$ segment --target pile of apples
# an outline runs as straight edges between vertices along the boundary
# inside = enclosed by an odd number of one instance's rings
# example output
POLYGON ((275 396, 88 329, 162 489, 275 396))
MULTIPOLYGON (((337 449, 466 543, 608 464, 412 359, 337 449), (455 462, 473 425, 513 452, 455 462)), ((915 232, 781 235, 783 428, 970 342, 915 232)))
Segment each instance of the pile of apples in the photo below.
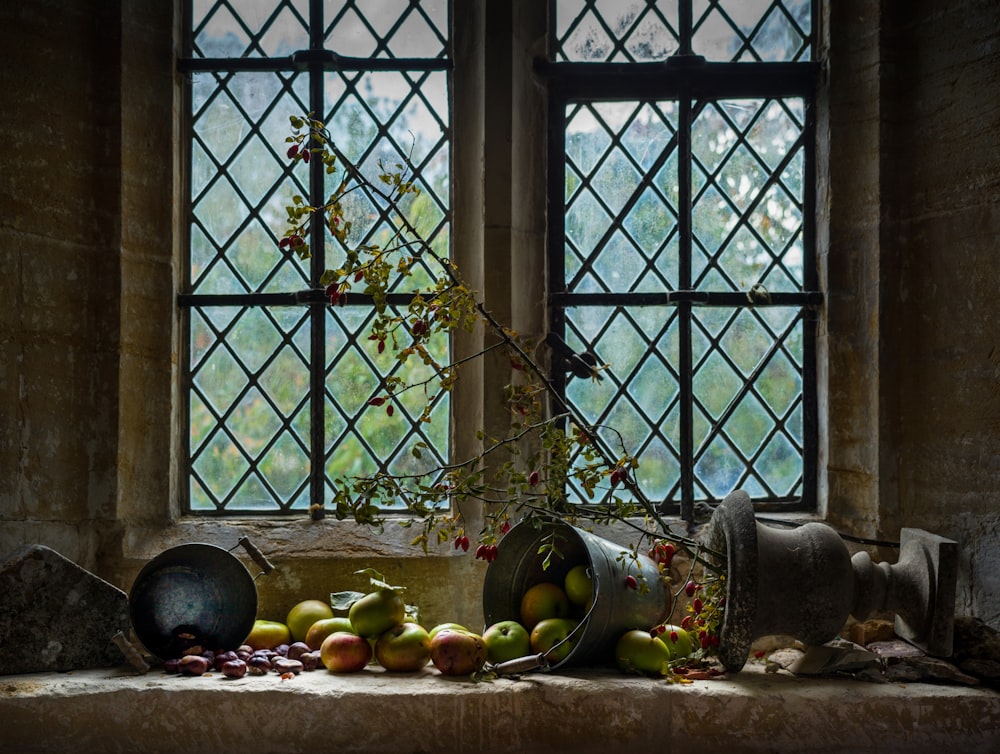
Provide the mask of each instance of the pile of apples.
POLYGON ((406 605, 394 589, 378 588, 351 603, 347 616, 335 616, 331 607, 319 599, 307 599, 295 605, 289 612, 285 623, 257 620, 246 642, 249 646, 273 649, 288 641, 304 643, 311 651, 318 651, 321 663, 328 671, 336 673, 356 673, 368 668, 373 662, 390 672, 410 673, 420 671, 430 663, 445 675, 470 675, 482 669, 487 659, 486 645, 482 636, 458 624, 452 623, 440 624, 429 630, 406 617, 406 605))
POLYGON ((540 582, 526 589, 520 599, 519 620, 504 620, 489 626, 483 634, 490 663, 497 664, 531 655, 544 655, 548 663, 556 664, 566 659, 575 647, 578 637, 573 633, 579 624, 579 619, 590 605, 593 594, 592 578, 588 567, 583 563, 569 569, 562 583, 540 582))

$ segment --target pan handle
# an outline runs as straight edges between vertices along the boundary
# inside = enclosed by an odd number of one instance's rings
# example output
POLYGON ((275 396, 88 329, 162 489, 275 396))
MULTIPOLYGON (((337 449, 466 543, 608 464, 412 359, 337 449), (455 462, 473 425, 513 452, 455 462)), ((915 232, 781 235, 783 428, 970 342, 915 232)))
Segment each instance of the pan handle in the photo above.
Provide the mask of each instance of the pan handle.
POLYGON ((118 647, 128 662, 138 673, 143 674, 149 671, 150 667, 146 662, 139 650, 132 644, 122 631, 118 631, 112 638, 113 643, 118 647))
POLYGON ((249 556, 261 569, 261 575, 266 575, 273 571, 274 567, 264 554, 251 542, 249 538, 244 536, 238 540, 238 545, 240 545, 245 549, 249 556))

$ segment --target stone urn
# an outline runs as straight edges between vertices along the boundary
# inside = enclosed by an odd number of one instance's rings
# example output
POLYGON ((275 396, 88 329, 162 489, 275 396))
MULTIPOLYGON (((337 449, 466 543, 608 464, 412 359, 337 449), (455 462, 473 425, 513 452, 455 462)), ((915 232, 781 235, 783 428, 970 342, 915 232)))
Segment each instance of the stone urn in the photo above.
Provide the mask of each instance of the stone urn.
POLYGON ((738 672, 746 662, 753 640, 766 635, 789 635, 807 644, 824 644, 837 636, 850 616, 862 621, 875 611, 895 612, 895 633, 932 655, 946 658, 951 655, 958 556, 957 542, 917 529, 902 528, 899 559, 896 564, 874 563, 866 551, 851 555, 843 539, 829 526, 816 521, 792 528, 771 527, 756 520, 749 494, 737 489, 716 508, 704 535, 707 548, 726 557, 726 605, 720 632, 720 658, 727 671, 738 672))

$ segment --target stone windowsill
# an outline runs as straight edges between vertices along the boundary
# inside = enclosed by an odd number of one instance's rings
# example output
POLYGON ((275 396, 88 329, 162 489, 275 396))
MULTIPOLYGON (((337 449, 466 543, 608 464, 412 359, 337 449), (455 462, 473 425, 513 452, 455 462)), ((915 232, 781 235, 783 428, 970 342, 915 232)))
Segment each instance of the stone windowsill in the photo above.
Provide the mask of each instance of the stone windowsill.
POLYGON ((1000 693, 982 688, 916 683, 870 683, 848 679, 802 678, 786 673, 768 674, 753 664, 737 675, 682 685, 644 679, 595 669, 539 673, 481 683, 443 677, 431 668, 415 675, 391 675, 375 669, 347 677, 318 671, 282 681, 276 674, 233 681, 216 675, 193 678, 166 675, 156 669, 144 676, 131 676, 124 670, 99 670, 3 676, 0 681, 0 752, 157 752, 271 754, 338 752, 475 752, 479 754, 549 752, 777 752, 984 752, 1000 752, 1000 693))

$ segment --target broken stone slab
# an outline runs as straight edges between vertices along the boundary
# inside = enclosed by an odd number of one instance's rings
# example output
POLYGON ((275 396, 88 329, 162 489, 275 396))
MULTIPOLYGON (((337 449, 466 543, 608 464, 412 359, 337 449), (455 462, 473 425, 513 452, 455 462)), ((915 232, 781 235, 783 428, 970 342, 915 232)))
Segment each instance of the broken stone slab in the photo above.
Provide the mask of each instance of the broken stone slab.
POLYGON ((0 674, 8 674, 71 670, 121 665, 123 654, 112 641, 114 634, 129 631, 128 597, 126 593, 69 560, 51 548, 36 543, 22 547, 2 559, 0 569, 0 674))
POLYGON ((797 675, 824 675, 842 673, 856 673, 863 670, 882 669, 883 662, 877 654, 847 640, 837 639, 822 645, 808 646, 803 654, 786 669, 797 675))
POLYGON ((889 664, 884 672, 889 681, 902 682, 917 682, 959 684, 970 686, 976 686, 980 684, 979 679, 962 672, 955 665, 940 659, 922 655, 903 657, 889 664))

